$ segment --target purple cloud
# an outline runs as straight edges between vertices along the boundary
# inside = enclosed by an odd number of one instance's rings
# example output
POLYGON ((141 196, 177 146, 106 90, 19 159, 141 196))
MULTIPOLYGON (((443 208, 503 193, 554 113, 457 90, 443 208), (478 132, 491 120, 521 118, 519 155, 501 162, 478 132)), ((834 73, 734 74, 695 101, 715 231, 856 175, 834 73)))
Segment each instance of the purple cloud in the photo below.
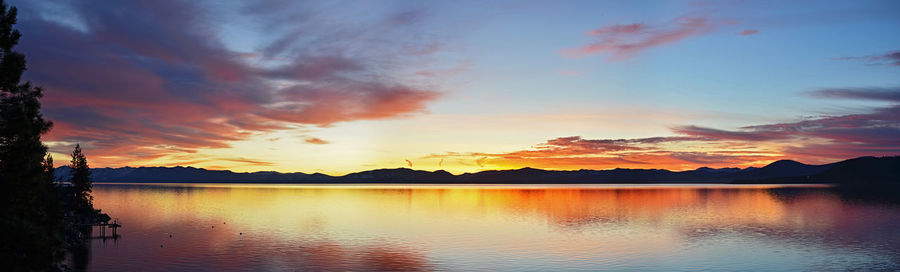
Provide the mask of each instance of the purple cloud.
MULTIPOLYGON (((47 140, 63 143, 79 142, 89 147, 101 165, 139 164, 142 160, 195 152, 200 148, 221 148, 257 133, 308 125, 327 126, 338 122, 399 118, 424 112, 428 103, 439 98, 441 93, 423 85, 401 81, 390 75, 403 67, 394 63, 418 66, 426 55, 407 53, 414 48, 434 48, 435 41, 419 37, 416 25, 429 18, 426 13, 404 10, 393 12, 359 25, 350 24, 325 28, 319 14, 308 13, 306 17, 289 14, 275 2, 258 2, 242 7, 239 14, 267 28, 265 37, 255 40, 261 50, 249 52, 234 49, 225 43, 225 37, 242 34, 222 31, 221 18, 213 17, 208 8, 193 2, 170 1, 89 3, 76 1, 63 3, 71 18, 78 18, 77 24, 47 19, 39 13, 41 3, 20 4, 20 28, 24 34, 19 48, 28 58, 29 69, 25 77, 46 88, 44 103, 47 117, 56 123, 47 140)), ((56 145, 53 151, 64 152, 69 147, 56 145)), ((302 6, 306 3, 283 3, 302 6)))
POLYGON ((900 103, 900 88, 834 88, 830 89, 817 90, 809 93, 808 94, 814 97, 825 98, 850 99, 871 100, 893 102, 900 103))
POLYGON ((672 128, 673 132, 679 134, 702 138, 709 140, 727 140, 750 141, 765 141, 789 138, 789 134, 785 133, 782 131, 770 131, 755 129, 747 131, 733 131, 694 126, 692 125, 672 128))
POLYGON ((801 121, 747 126, 732 130, 720 129, 690 125, 671 128, 677 136, 626 139, 585 139, 579 136, 561 137, 548 140, 529 149, 498 153, 464 153, 454 152, 432 155, 426 158, 482 158, 483 163, 509 167, 521 167, 526 166, 562 169, 597 169, 621 167, 691 169, 702 166, 757 166, 781 159, 797 159, 811 163, 827 163, 860 156, 887 156, 900 154, 900 88, 847 88, 843 89, 826 89, 810 92, 813 97, 826 98, 875 100, 893 103, 892 106, 874 109, 867 113, 820 117, 801 121))
POLYGON ((841 57, 833 58, 833 60, 850 61, 860 61, 868 65, 883 65, 900 66, 900 51, 891 51, 881 54, 871 55, 865 56, 861 56, 841 57))

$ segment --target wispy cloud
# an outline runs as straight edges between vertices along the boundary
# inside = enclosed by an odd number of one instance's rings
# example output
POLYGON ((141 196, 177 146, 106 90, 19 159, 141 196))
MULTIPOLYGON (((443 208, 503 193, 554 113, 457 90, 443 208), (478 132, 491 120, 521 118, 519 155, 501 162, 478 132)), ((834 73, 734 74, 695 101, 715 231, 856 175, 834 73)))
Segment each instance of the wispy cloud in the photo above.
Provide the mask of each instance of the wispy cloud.
POLYGON ((759 31, 754 29, 747 29, 737 33, 739 35, 746 36, 755 35, 759 33, 759 31))
POLYGON ((314 137, 310 137, 303 140, 307 143, 321 145, 325 144, 329 144, 330 142, 324 140, 319 138, 314 137))
POLYGON ((562 51, 563 56, 576 57, 584 57, 599 54, 609 54, 609 60, 622 60, 633 56, 638 53, 648 49, 678 42, 690 38, 708 33, 717 28, 718 24, 707 17, 680 17, 666 24, 650 25, 639 23, 612 25, 606 26, 585 33, 596 41, 587 45, 562 51))
POLYGON ((780 159, 797 159, 811 163, 825 163, 853 157, 873 155, 880 156, 900 154, 900 88, 846 88, 842 89, 821 89, 806 94, 820 98, 876 100, 892 104, 887 107, 874 109, 867 113, 820 117, 793 122, 746 126, 731 130, 705 127, 692 125, 673 127, 672 131, 676 136, 627 139, 587 139, 577 136, 555 138, 528 149, 498 153, 451 153, 430 155, 434 158, 478 158, 480 167, 487 165, 498 168, 526 166, 559 169, 600 169, 620 167, 647 168, 691 169, 703 166, 756 166, 780 159))
POLYGON ((672 129, 674 133, 713 140, 727 140, 750 141, 764 141, 784 139, 791 135, 783 132, 748 130, 734 131, 695 126, 691 125, 692 126, 686 126, 676 127, 672 129))
POLYGON ((404 81, 392 76, 396 62, 420 66, 422 56, 438 52, 434 42, 417 35, 416 25, 429 18, 426 12, 401 10, 358 24, 322 26, 322 14, 292 14, 316 9, 285 9, 273 2, 258 2, 246 5, 238 14, 266 29, 266 37, 258 39, 259 50, 244 53, 225 43, 226 37, 240 34, 225 32, 208 7, 199 6, 200 2, 161 1, 143 2, 111 1, 101 4, 74 1, 65 8, 73 17, 83 19, 76 25, 46 19, 26 3, 20 6, 22 14, 19 26, 25 34, 20 48, 28 57, 29 69, 26 76, 46 89, 44 103, 47 116, 57 124, 48 136, 49 141, 85 144, 96 156, 99 164, 113 165, 163 157, 171 154, 190 153, 202 148, 221 148, 256 134, 305 126, 327 126, 340 122, 400 118, 425 112, 427 104, 441 97, 441 93, 427 86, 404 81))
POLYGON ((201 159, 197 159, 192 156, 181 156, 185 158, 177 162, 159 164, 158 166, 164 166, 169 167, 176 166, 180 166, 205 163, 203 164, 214 163, 220 163, 244 165, 259 166, 272 166, 276 164, 266 161, 246 158, 240 157, 236 158, 226 157, 209 157, 201 159))
POLYGON ((900 103, 900 88, 832 88, 830 89, 823 89, 810 92, 808 94, 813 97, 841 99, 851 99, 870 100, 891 102, 900 103))
POLYGON ((856 61, 861 62, 867 65, 883 65, 900 66, 900 51, 894 50, 896 51, 891 51, 881 54, 862 56, 838 57, 831 59, 842 61, 856 61))

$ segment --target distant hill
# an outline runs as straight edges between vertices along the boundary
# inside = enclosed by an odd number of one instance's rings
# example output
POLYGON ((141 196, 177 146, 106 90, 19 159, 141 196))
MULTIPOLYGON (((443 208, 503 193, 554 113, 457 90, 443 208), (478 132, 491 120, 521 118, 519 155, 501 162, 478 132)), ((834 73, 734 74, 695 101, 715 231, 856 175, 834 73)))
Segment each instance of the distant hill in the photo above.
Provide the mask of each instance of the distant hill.
POLYGON ((789 178, 800 183, 806 183, 805 179, 812 175, 820 173, 833 167, 836 163, 821 165, 809 165, 791 160, 779 160, 763 167, 735 173, 728 177, 738 183, 754 183, 775 178, 789 178))
POLYGON ((824 183, 833 183, 853 187, 883 186, 888 185, 896 187, 900 187, 900 156, 879 158, 873 157, 862 157, 848 160, 836 163, 828 169, 820 173, 813 175, 809 178, 811 182, 824 183))
MULTIPOLYGON (((371 170, 339 176, 331 176, 323 174, 264 172, 241 173, 224 170, 209 170, 191 167, 143 167, 97 168, 91 170, 95 182, 149 182, 164 183, 175 182, 198 183, 430 183, 523 184, 608 183, 829 183, 852 184, 879 184, 894 183, 900 185, 900 157, 862 157, 836 163, 821 165, 809 165, 789 160, 776 161, 762 168, 721 168, 717 169, 705 167, 686 171, 673 171, 658 169, 575 170, 571 171, 547 170, 528 168, 509 170, 492 170, 454 175, 443 170, 433 171, 416 170, 405 168, 371 170)), ((56 169, 57 177, 69 177, 71 169, 65 165, 56 169)))
POLYGON ((868 157, 862 157, 841 162, 830 168, 812 177, 812 179, 820 182, 837 183, 862 186, 877 184, 883 184, 900 185, 900 156, 896 157, 886 157, 882 158, 868 157))
POLYGON ((749 180, 739 180, 738 183, 828 183, 837 184, 847 187, 867 187, 876 186, 880 187, 888 185, 895 187, 900 187, 900 156, 895 156, 891 157, 861 157, 821 166, 799 167, 793 173, 801 173, 807 170, 806 175, 786 175, 774 176, 766 178, 749 180), (814 169, 809 167, 822 167, 822 169, 814 169))
MULTIPOLYGON (((208 170, 200 168, 180 167, 133 167, 111 168, 95 168, 91 169, 93 180, 97 182, 138 182, 161 183, 173 182, 220 183, 256 182, 263 183, 285 183, 302 182, 306 183, 329 182, 334 181, 334 177, 322 174, 286 173, 267 171, 248 173, 238 173, 227 170, 208 170)), ((71 167, 63 166, 56 169, 55 173, 58 178, 65 178, 71 175, 71 167)))
POLYGON ((418 182, 433 183, 450 183, 455 182, 455 176, 448 172, 443 170, 433 171, 416 170, 405 168, 398 168, 396 169, 383 169, 371 170, 348 174, 344 176, 335 178, 340 181, 347 182, 368 182, 391 183, 414 183, 418 182))

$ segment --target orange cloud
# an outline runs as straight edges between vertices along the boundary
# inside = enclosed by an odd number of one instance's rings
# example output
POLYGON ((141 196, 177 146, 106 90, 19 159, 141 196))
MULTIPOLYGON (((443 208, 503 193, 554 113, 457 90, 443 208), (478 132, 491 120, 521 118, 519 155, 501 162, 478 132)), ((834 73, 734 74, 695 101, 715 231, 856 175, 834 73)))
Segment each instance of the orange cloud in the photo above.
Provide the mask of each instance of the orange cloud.
POLYGON ((885 108, 877 108, 868 113, 821 117, 794 122, 748 126, 730 130, 693 126, 682 126, 671 128, 677 136, 625 139, 587 139, 577 136, 555 138, 527 149, 498 153, 447 153, 428 156, 441 158, 476 159, 479 167, 506 168, 534 167, 552 169, 605 169, 622 167, 635 168, 662 168, 672 170, 694 169, 702 166, 729 167, 759 166, 780 159, 795 159, 812 163, 827 163, 858 156, 890 156, 900 154, 900 88, 846 88, 817 90, 809 94, 814 97, 881 101, 895 104, 885 108))
POLYGON ((322 145, 323 144, 329 144, 329 142, 315 137, 309 137, 304 140, 306 143, 322 145))

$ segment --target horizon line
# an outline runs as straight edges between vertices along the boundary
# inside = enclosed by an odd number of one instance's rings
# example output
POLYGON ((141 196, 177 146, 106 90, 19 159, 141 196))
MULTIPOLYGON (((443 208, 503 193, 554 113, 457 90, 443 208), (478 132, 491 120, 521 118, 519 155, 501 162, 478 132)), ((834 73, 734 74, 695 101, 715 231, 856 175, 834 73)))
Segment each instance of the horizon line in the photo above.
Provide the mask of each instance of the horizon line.
MULTIPOLYGON (((528 169, 532 169, 546 171, 569 172, 578 171, 608 171, 620 169, 625 170, 663 170, 673 172, 681 172, 694 171, 705 168, 712 169, 737 169, 744 170, 754 168, 758 169, 782 161, 789 161, 812 166, 819 166, 833 164, 849 160, 863 158, 877 158, 898 157, 900 154, 888 156, 862 156, 838 160, 834 162, 822 164, 809 164, 791 159, 782 159, 773 161, 761 167, 757 167, 751 166, 742 168, 740 167, 727 167, 715 168, 706 166, 702 166, 694 169, 682 170, 673 170, 661 168, 621 168, 621 167, 602 169, 585 169, 587 168, 569 170, 561 169, 547 169, 528 166, 519 168, 499 169, 488 169, 471 172, 464 172, 460 174, 455 174, 443 169, 433 170, 415 169, 408 167, 384 168, 377 168, 359 171, 351 172, 341 175, 334 175, 317 172, 308 173, 304 172, 257 171, 251 172, 238 172, 228 169, 209 169, 201 167, 176 165, 177 166, 134 166, 108 167, 93 167, 90 169, 99 169, 144 168, 188 168, 201 169, 207 171, 226 171, 234 173, 245 173, 249 174, 265 172, 271 172, 281 174, 297 174, 297 173, 309 175, 319 174, 334 177, 341 177, 357 173, 381 170, 390 170, 407 169, 415 171, 436 172, 443 171, 455 176, 490 171, 504 171, 528 169)), ((63 165, 55 168, 57 169, 71 166, 67 165, 63 165)))

